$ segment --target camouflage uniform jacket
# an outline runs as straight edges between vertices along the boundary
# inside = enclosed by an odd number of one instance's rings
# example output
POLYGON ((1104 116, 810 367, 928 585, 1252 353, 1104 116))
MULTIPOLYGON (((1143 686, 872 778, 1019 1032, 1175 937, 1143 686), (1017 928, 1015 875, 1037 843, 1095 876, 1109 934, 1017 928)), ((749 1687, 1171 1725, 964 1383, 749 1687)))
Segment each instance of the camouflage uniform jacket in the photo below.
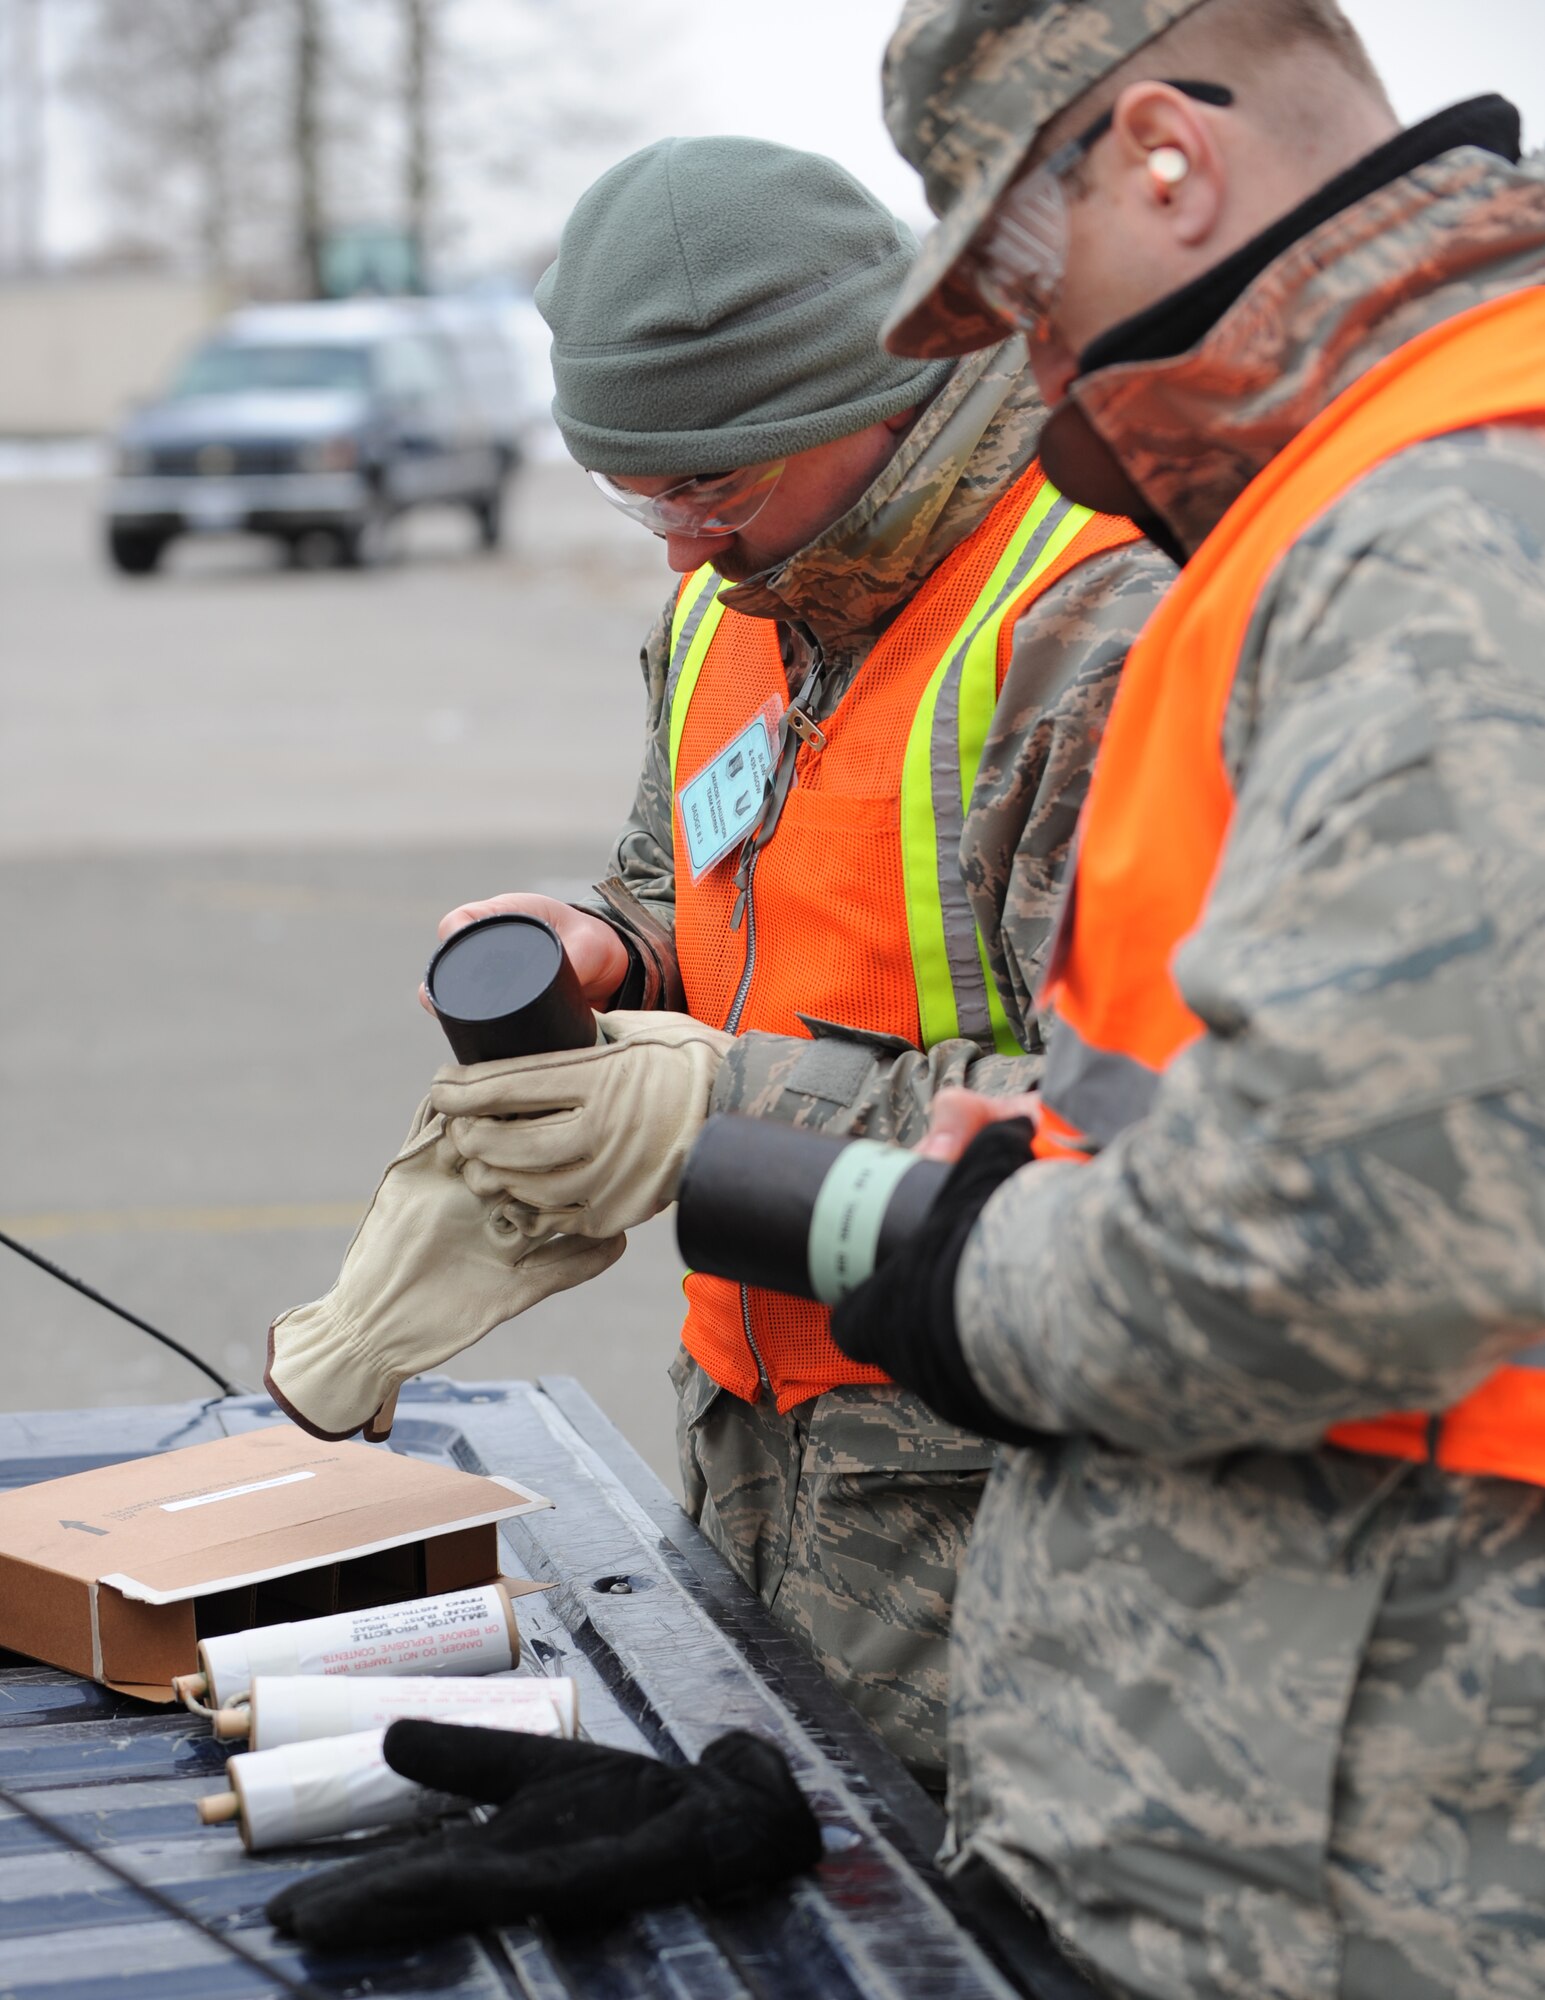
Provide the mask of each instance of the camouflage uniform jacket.
MULTIPOLYGON (((751 1032, 740 1037, 720 1071, 713 1106, 910 1141, 921 1134, 932 1092, 952 1082, 1000 1093, 1029 1087, 1042 1044, 1032 1002, 1069 841, 1122 661, 1175 572, 1167 558, 1142 542, 1089 559, 1045 593, 1017 623, 1012 655, 963 832, 961 863, 992 970, 1026 1060, 984 1056, 974 1041, 948 1041, 924 1053, 821 1025, 816 1041, 751 1032)), ((803 680, 816 642, 826 661, 813 706, 816 721, 831 714, 860 671, 873 645, 930 574, 981 522, 1033 459, 1044 415, 1017 338, 960 363, 874 483, 848 514, 785 563, 727 593, 725 602, 747 615, 776 619, 792 688, 803 680)), ((641 1004, 681 1004, 673 948, 674 901, 668 674, 674 591, 642 650, 649 709, 645 758, 636 803, 601 890, 605 914, 641 948, 651 973, 641 1004)))
MULTIPOLYGON (((1413 446, 1342 496, 1282 559, 1251 622, 1224 727, 1236 814, 1204 919, 1173 960, 1179 987, 1207 1030, 1164 1074, 1150 1111, 1088 1165, 1031 1166, 996 1191, 967 1243, 955 1295, 965 1359, 990 1402, 1047 1441, 1001 1454, 978 1519, 958 1602, 952 1663, 952 1795, 958 1846, 987 1856, 1117 1990, 1162 1996, 1522 2000, 1545 1988, 1545 1490, 1321 1449, 1328 1426, 1394 1408, 1444 1409, 1545 1330, 1545 430, 1517 423, 1413 446)), ((1469 306, 1545 279, 1545 176, 1465 146, 1363 198, 1278 257, 1188 354, 1090 374, 1072 392, 1183 544, 1193 550, 1256 472, 1342 389, 1399 345, 1469 306)))

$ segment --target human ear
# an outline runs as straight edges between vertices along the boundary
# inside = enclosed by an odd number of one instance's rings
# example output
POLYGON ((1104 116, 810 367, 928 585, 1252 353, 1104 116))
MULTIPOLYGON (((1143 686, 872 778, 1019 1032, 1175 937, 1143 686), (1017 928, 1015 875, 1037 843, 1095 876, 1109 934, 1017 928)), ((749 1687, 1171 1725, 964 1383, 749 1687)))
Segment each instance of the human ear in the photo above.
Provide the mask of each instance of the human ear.
POLYGON ((1138 201, 1160 218, 1176 243, 1189 250, 1204 246, 1217 225, 1223 209, 1227 175, 1223 159, 1202 108, 1167 84, 1155 82, 1134 84, 1121 94, 1113 110, 1112 133, 1123 171, 1131 178, 1138 201))

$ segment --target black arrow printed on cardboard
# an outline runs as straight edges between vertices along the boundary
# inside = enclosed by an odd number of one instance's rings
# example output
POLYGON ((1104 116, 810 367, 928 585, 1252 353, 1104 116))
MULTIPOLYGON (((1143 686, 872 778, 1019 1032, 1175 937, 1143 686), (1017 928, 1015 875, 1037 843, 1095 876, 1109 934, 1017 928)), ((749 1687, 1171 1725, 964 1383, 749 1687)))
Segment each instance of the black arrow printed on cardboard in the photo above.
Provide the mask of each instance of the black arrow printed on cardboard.
POLYGON ((106 1536, 109 1531, 81 1521, 61 1519, 59 1524, 62 1528, 75 1530, 98 1536, 106 1536))

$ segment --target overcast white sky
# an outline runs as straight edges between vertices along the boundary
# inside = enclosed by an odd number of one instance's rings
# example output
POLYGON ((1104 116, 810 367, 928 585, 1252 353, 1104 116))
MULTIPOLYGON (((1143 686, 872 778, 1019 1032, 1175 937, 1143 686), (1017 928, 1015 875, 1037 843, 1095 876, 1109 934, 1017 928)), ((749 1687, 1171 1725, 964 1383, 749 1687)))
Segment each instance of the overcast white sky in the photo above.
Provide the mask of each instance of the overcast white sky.
MULTIPOLYGON (((892 147, 880 116, 878 76, 881 53, 900 10, 900 0, 731 0, 689 0, 687 12, 703 24, 693 49, 695 116, 693 131, 734 130, 832 153, 913 221, 919 220, 918 181, 892 147)), ((1410 123, 1463 98, 1494 89, 1510 96, 1524 113, 1526 144, 1545 146, 1545 0, 1343 0, 1387 79, 1398 111, 1410 123)))
MULTIPOLYGON (((570 91, 592 74, 614 100, 620 91, 636 124, 611 157, 670 133, 742 132, 826 152, 839 159, 918 227, 927 222, 916 178, 893 150, 879 113, 880 56, 900 8, 900 0, 617 0, 616 27, 599 53, 593 46, 608 10, 603 0, 572 7, 563 0, 527 0, 524 16, 507 0, 455 0, 451 10, 459 43, 475 59, 486 42, 490 77, 501 75, 493 51, 509 49, 518 18, 544 24, 549 41, 560 42, 570 91)), ((1545 0, 1345 0, 1391 85, 1396 107, 1409 122, 1469 95, 1496 89, 1512 96, 1525 115, 1526 144, 1545 146, 1545 0)), ((483 190, 469 205, 462 247, 469 262, 488 266, 552 237, 570 205, 607 159, 559 145, 534 162, 525 186, 483 190)), ((51 253, 65 257, 89 248, 103 225, 88 131, 62 97, 52 114, 46 235, 51 253)), ((491 99, 483 115, 498 119, 491 99)))

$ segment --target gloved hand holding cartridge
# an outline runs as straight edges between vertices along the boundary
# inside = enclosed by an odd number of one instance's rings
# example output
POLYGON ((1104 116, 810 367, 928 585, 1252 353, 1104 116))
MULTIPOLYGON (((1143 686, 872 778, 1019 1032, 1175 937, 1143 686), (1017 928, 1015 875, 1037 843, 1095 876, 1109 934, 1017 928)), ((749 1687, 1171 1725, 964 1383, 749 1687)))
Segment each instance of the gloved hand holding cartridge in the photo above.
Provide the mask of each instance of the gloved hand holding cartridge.
POLYGON ((732 1731, 712 1743, 695 1766, 671 1766, 631 1752, 492 1729, 416 1721, 395 1721, 385 1733, 384 1754, 392 1770, 424 1786, 500 1807, 485 1824, 454 1826, 291 1885, 270 1900, 266 1912, 277 1930, 315 1947, 408 1943, 535 1918, 596 1927, 630 1912, 695 1898, 710 1902, 770 1887, 821 1859, 820 1826, 777 1747, 745 1731, 732 1731))
POLYGON ((606 1269, 626 1247, 620 1234, 538 1238, 512 1203, 485 1201, 463 1179, 463 1162, 428 1100, 421 1106, 402 1150, 387 1169, 345 1257, 339 1279, 325 1298, 282 1315, 271 1327, 264 1384, 293 1420, 317 1436, 336 1440, 361 1430, 372 1440, 388 1434, 397 1389, 414 1374, 440 1365, 503 1322, 606 1269))
POLYGON ((446 1118, 449 1141, 463 1158, 466 1186, 487 1198, 519 1203, 533 1234, 561 1232, 594 1239, 609 1239, 664 1209, 673 1199, 686 1154, 707 1116, 714 1081, 732 1036, 685 1015, 646 1010, 597 1015, 602 1041, 590 1047, 441 1070, 433 1085, 430 1102, 446 1118))

